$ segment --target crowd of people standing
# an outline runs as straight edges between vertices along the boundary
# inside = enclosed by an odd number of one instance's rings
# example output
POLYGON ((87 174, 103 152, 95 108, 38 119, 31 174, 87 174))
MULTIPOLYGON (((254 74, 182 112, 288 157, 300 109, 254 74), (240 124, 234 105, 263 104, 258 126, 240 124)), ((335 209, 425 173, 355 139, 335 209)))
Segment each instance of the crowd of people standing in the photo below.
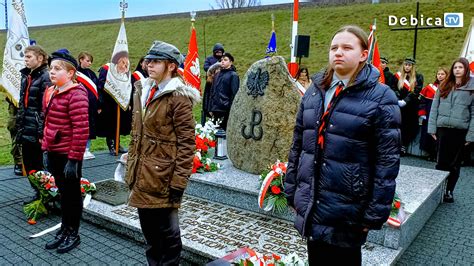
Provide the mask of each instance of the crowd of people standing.
MULTIPOLYGON (((439 67, 434 82, 424 86, 424 77, 416 71, 416 59, 406 57, 396 74, 389 71, 387 58, 382 58, 382 73, 367 62, 368 45, 366 32, 355 26, 345 26, 336 32, 331 40, 328 68, 311 77, 308 68, 300 68, 295 79, 306 92, 299 107, 289 159, 285 187, 288 203, 296 212, 295 226, 303 237, 307 237, 309 264, 336 258, 336 262, 352 264, 361 262, 361 246, 366 240, 368 231, 380 229, 390 213, 401 156, 405 155, 407 148, 416 137, 421 126, 421 148, 428 153, 428 158, 437 162, 436 168, 449 172, 444 202, 454 203, 454 192, 464 154, 474 140, 474 82, 469 70, 469 62, 464 58, 456 59, 450 69, 439 67)), ((137 208, 142 230, 149 247, 145 253, 150 264, 178 265, 182 247, 178 218, 178 210, 191 173, 195 149, 193 107, 200 99, 198 92, 184 83, 177 70, 184 61, 180 51, 170 44, 156 40, 145 56, 141 58, 131 76, 132 84, 131 100, 126 110, 121 109, 113 97, 104 90, 109 64, 101 66, 98 77, 90 68, 94 55, 82 51, 76 60, 67 49, 61 49, 49 55, 39 46, 28 46, 25 51, 25 68, 21 70, 22 76, 19 107, 10 111, 12 138, 19 148, 21 159, 15 158, 15 174, 21 166, 28 172, 35 170, 47 170, 54 175, 61 196, 62 226, 45 248, 64 253, 73 249, 81 242, 79 232, 82 204, 80 181, 83 160, 95 158, 90 149, 92 139, 104 136, 110 154, 124 153, 128 150, 116 143, 117 126, 121 135, 131 135, 125 180, 130 190, 129 204, 137 208), (121 122, 115 120, 119 111, 121 122)), ((203 115, 221 122, 220 127, 225 130, 233 101, 241 84, 234 63, 235 58, 218 42, 204 65, 207 79, 203 96, 203 115)))

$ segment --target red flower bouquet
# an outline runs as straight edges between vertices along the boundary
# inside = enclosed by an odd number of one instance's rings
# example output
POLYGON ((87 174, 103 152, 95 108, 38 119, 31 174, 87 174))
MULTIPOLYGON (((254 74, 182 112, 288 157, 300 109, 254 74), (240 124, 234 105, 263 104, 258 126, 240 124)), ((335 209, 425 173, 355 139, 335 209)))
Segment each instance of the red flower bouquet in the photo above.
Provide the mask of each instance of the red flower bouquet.
POLYGON ((219 164, 212 161, 209 153, 210 149, 215 147, 216 143, 215 136, 219 123, 219 121, 215 123, 212 121, 208 121, 203 127, 200 123, 196 125, 195 133, 195 137, 196 149, 195 156, 193 160, 193 166, 192 173, 196 173, 211 172, 216 171, 220 168, 219 164))
MULTIPOLYGON (((28 219, 28 223, 32 224, 36 224, 37 219, 44 215, 48 215, 48 207, 51 202, 56 199, 59 193, 58 188, 55 183, 55 179, 49 172, 45 171, 30 171, 28 178, 31 182, 38 190, 40 194, 40 198, 25 205, 24 204, 23 210, 28 219)), ((95 184, 90 182, 86 178, 81 178, 80 185, 81 183, 81 191, 84 197, 85 194, 95 192, 96 188, 95 184)))

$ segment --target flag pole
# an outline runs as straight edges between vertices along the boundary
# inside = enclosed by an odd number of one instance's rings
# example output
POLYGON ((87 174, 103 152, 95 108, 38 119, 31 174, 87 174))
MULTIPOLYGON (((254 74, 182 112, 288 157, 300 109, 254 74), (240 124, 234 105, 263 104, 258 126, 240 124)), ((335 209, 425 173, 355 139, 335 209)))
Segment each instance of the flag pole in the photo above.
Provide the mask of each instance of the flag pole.
POLYGON ((275 17, 273 13, 271 14, 272 26, 272 32, 276 31, 275 30, 275 17))
MULTIPOLYGON (((115 149, 115 155, 118 156, 120 144, 119 142, 120 140, 120 106, 117 102, 117 117, 116 130, 115 149)), ((123 25, 125 18, 125 10, 128 6, 126 2, 126 0, 122 0, 120 3, 120 7, 122 12, 121 18, 121 22, 123 25)))
POLYGON ((291 53, 290 62, 288 65, 289 71, 292 76, 295 77, 297 73, 299 67, 297 63, 296 62, 296 52, 295 54, 296 44, 295 45, 298 28, 298 10, 299 0, 294 0, 293 9, 292 31, 291 40, 291 44, 290 49, 291 47, 291 53))

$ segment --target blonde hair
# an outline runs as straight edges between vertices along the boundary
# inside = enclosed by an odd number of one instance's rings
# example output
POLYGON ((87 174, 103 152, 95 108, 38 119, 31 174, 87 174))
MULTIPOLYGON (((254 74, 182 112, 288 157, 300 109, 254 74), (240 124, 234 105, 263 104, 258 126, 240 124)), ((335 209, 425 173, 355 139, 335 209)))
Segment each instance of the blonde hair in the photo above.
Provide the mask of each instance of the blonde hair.
POLYGON ((408 74, 409 76, 409 80, 408 80, 410 87, 410 92, 413 92, 416 84, 416 75, 415 66, 413 63, 412 66, 410 73, 407 74, 404 69, 405 63, 403 63, 400 68, 399 72, 401 73, 400 78, 398 81, 397 86, 398 89, 402 89, 404 84, 404 82, 407 77, 408 74))

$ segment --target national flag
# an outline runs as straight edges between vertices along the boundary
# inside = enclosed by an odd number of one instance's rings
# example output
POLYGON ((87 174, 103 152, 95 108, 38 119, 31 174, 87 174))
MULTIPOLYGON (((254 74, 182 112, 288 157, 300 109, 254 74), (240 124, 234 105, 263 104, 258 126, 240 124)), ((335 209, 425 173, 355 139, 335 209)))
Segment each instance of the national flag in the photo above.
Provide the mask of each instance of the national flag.
POLYGON ((109 69, 107 73, 106 81, 104 85, 104 89, 111 95, 124 111, 127 109, 130 101, 131 92, 132 88, 131 81, 131 76, 129 59, 128 46, 126 32, 124 22, 122 21, 121 25, 112 56, 109 69))
POLYGON ((21 77, 20 70, 25 67, 24 57, 25 53, 25 49, 29 44, 29 38, 26 19, 23 2, 20 0, 13 0, 12 3, 13 9, 12 9, 10 22, 7 34, 7 39, 4 52, 3 68, 2 73, 2 84, 6 91, 8 96, 16 106, 18 106, 21 84, 21 77))
POLYGON ((266 50, 266 54, 270 54, 278 52, 277 51, 276 35, 275 31, 272 31, 272 34, 266 50))
POLYGON ((384 83, 385 83, 385 79, 383 71, 381 64, 380 55, 378 47, 378 42, 375 35, 376 25, 376 21, 374 21, 374 23, 370 28, 370 32, 368 40, 369 46, 368 60, 366 60, 378 69, 380 73, 379 82, 384 83))
POLYGON ((188 48, 188 52, 185 59, 183 74, 183 77, 186 83, 200 91, 200 86, 201 82, 200 75, 200 68, 197 43, 196 32, 194 26, 192 26, 191 35, 189 44, 188 48))
POLYGON ((471 76, 472 75, 474 75, 474 17, 473 17, 464 42, 462 51, 461 52, 460 57, 465 57, 470 63, 471 76))

